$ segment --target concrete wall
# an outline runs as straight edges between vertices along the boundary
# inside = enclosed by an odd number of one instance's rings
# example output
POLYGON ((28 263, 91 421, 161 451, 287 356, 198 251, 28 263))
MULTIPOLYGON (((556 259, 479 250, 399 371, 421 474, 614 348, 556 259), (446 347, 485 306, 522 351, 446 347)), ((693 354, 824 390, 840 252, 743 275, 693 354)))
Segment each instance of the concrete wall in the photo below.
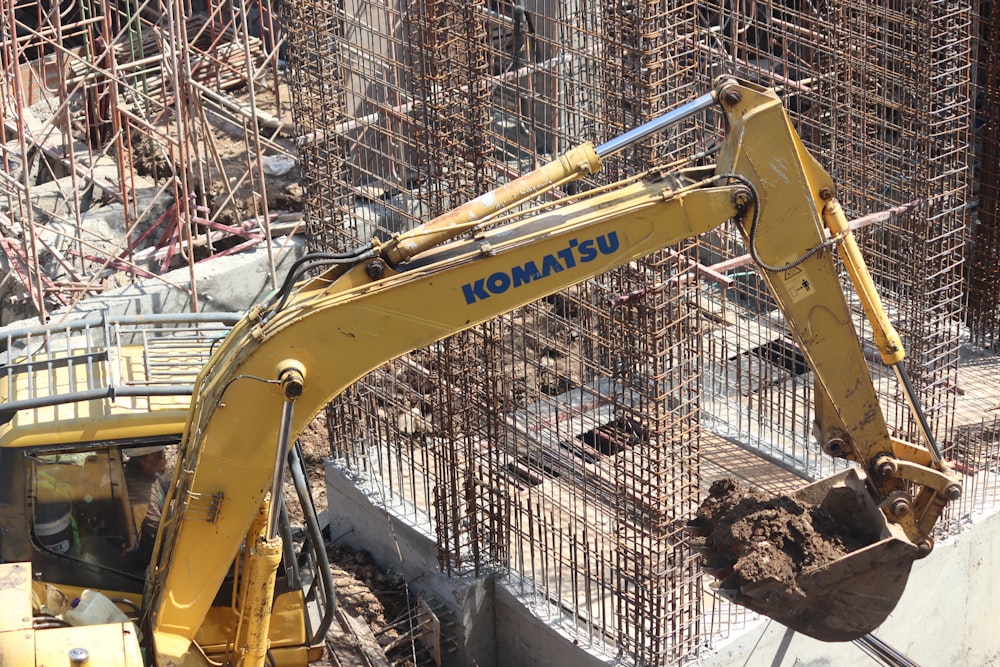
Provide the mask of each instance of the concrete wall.
POLYGON ((481 667, 497 667, 494 628, 494 581, 492 577, 459 579, 448 578, 439 572, 436 543, 426 534, 387 512, 362 491, 343 472, 328 461, 326 467, 329 534, 334 544, 343 544, 369 553, 381 569, 401 574, 412 592, 421 595, 436 606, 442 605, 449 610, 448 617, 441 617, 442 633, 449 641, 442 641, 443 665, 450 667, 477 665, 481 667))
MULTIPOLYGON (((1000 514, 996 513, 980 520, 947 543, 938 544, 930 556, 915 563, 905 592, 896 609, 874 635, 923 667, 975 667, 1000 666, 1000 514)), ((773 621, 763 620, 740 636, 721 644, 700 662, 705 667, 817 667, 878 664, 852 643, 828 644, 794 633, 773 621)))
POLYGON ((451 649, 442 662, 447 667, 600 667, 607 664, 582 650, 535 616, 510 592, 488 575, 481 578, 449 578, 439 572, 435 541, 428 535, 389 514, 356 486, 340 469, 328 462, 326 467, 328 512, 331 539, 336 543, 367 551, 381 568, 402 574, 412 590, 449 609, 449 618, 442 618, 442 633, 449 637, 441 643, 451 649))
MULTIPOLYGON (((268 263, 268 252, 266 246, 260 245, 251 250, 230 256, 217 257, 195 264, 195 279, 200 311, 205 312, 228 312, 243 311, 264 299, 273 290, 268 263)), ((73 311, 77 316, 90 311, 106 310, 111 314, 186 313, 191 311, 190 272, 187 267, 168 272, 158 278, 138 281, 134 284, 107 292, 99 297, 80 302, 73 311)), ((301 236, 274 240, 272 250, 275 260, 275 270, 279 286, 291 264, 306 252, 304 240, 301 236)))
POLYGON ((495 597, 496 607, 494 611, 497 653, 496 667, 600 667, 612 664, 585 651, 571 642, 554 628, 537 618, 511 591, 501 584, 495 587, 495 597))
MULTIPOLYGON (((339 469, 327 463, 329 516, 333 539, 370 552, 380 566, 400 573, 417 590, 433 596, 452 610, 453 617, 445 632, 455 632, 460 646, 449 657, 448 665, 479 665, 487 667, 593 667, 616 664, 613 660, 604 661, 570 642, 554 628, 533 615, 512 592, 489 577, 482 580, 450 579, 439 573, 434 540, 375 506, 371 497, 362 492, 339 469)), ((1000 523, 1000 512, 981 519, 956 537, 937 546, 931 556, 915 564, 906 591, 893 615, 873 634, 923 667, 1000 667, 1000 523)), ((853 643, 828 644, 795 633, 766 618, 705 654, 698 664, 707 667, 831 667, 878 664, 853 643)))

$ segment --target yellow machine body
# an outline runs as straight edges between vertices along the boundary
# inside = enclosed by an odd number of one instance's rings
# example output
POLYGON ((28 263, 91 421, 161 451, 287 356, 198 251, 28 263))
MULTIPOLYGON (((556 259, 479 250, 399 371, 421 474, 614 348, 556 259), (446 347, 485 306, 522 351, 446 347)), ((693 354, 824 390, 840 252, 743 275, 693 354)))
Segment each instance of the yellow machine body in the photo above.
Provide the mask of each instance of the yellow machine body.
MULTIPOLYGON (((718 82, 712 94, 726 118, 726 137, 715 165, 660 171, 529 209, 531 197, 598 170, 602 161, 598 150, 586 143, 546 166, 415 229, 340 257, 320 276, 287 285, 220 336, 205 336, 205 353, 176 364, 175 371, 191 375, 188 395, 127 395, 120 388, 99 396, 80 391, 81 362, 55 353, 55 364, 22 363, 4 399, 16 405, 22 393, 51 396, 19 404, 0 429, 0 450, 24 453, 24 461, 39 467, 47 452, 86 452, 87 443, 156 444, 176 439, 177 459, 153 553, 136 603, 149 662, 160 665, 229 664, 265 664, 264 635, 278 664, 302 664, 317 657, 316 640, 308 637, 302 589, 267 591, 276 568, 248 558, 247 553, 273 549, 270 520, 259 523, 289 443, 326 404, 362 376, 393 358, 735 219, 817 380, 817 432, 838 443, 839 454, 859 464, 869 496, 896 531, 889 566, 905 576, 913 559, 930 550, 930 530, 957 487, 954 474, 923 447, 890 439, 832 255, 852 240, 843 227, 830 178, 802 146, 776 96, 766 89, 729 79, 718 82), (889 515, 884 503, 903 496, 918 511, 889 515), (260 594, 242 595, 243 577, 251 577, 260 594)), ((848 248, 852 277, 878 323, 880 348, 894 364, 901 349, 854 249, 848 248)), ((95 363, 108 363, 106 387, 145 381, 149 356, 126 344, 95 363)), ((853 609, 868 620, 845 631, 847 635, 878 624, 898 600, 899 586, 872 611, 853 609)), ((123 498, 113 479, 100 476, 108 491, 88 486, 111 505, 123 498)), ((64 472, 68 486, 88 484, 86 464, 64 472)), ((45 495, 29 481, 21 485, 29 504, 45 495)), ((835 595, 836 569, 825 573, 823 592, 835 595)), ((120 465, 111 446, 100 469, 120 465)), ((853 586, 877 592, 878 582, 868 579, 853 586)))

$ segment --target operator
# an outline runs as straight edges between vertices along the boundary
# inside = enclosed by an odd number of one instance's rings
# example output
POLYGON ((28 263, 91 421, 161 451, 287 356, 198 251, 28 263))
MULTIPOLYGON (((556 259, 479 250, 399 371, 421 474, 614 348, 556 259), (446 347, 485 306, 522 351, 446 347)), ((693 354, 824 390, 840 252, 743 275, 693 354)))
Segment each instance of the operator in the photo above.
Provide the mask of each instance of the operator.
POLYGON ((151 490, 155 482, 165 473, 167 466, 166 450, 164 446, 125 449, 124 453, 129 457, 124 466, 126 484, 135 525, 138 529, 145 516, 150 497, 151 490))
POLYGON ((151 555, 171 475, 168 472, 168 460, 165 446, 126 449, 125 452, 129 457, 125 464, 125 477, 135 525, 138 529, 139 538, 136 547, 128 554, 129 558, 137 562, 146 563, 151 555))

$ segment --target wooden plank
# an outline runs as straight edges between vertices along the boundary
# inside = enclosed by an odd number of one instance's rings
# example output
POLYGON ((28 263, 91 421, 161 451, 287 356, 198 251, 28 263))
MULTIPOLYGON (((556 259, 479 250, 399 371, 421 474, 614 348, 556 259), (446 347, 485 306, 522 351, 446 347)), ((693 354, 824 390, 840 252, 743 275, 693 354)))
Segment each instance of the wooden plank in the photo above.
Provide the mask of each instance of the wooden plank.
POLYGON ((345 630, 355 637, 367 663, 372 667, 392 667, 381 646, 378 642, 369 626, 360 618, 338 609, 337 616, 345 630))
POLYGON ((440 666, 442 662, 441 639, 441 624, 439 619, 431 608, 423 598, 418 598, 418 624, 420 628, 419 642, 430 652, 436 666, 440 666))

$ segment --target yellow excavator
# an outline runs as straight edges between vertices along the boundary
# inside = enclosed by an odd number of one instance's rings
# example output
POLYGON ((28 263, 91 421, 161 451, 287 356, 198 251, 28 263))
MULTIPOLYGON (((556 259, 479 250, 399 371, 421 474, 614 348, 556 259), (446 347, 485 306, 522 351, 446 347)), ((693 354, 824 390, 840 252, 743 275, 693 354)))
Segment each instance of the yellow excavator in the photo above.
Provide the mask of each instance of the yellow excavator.
POLYGON ((304 665, 321 658, 335 597, 295 438, 320 410, 361 376, 400 355, 733 220, 815 375, 817 434, 826 453, 856 462, 852 470, 807 488, 801 497, 862 524, 871 543, 790 582, 770 581, 727 592, 738 602, 821 640, 848 641, 877 627, 897 603, 914 560, 932 551, 931 532, 945 504, 961 495, 960 480, 940 456, 902 367, 904 348, 886 315, 828 176, 804 148, 774 91, 731 78, 720 78, 711 91, 604 145, 582 144, 537 170, 387 241, 375 239, 353 252, 306 255, 295 264, 281 288, 236 321, 214 315, 84 320, 9 332, 0 423, 0 654, 12 664, 173 665, 304 665), (553 200, 540 197, 597 172, 605 158, 714 106, 725 120, 725 137, 713 166, 655 169, 625 181, 553 200), (884 362, 895 368, 925 440, 911 444, 890 436, 842 287, 836 252, 855 286, 884 362), (167 447, 176 457, 149 553, 136 558, 142 539, 135 500, 130 500, 126 458, 167 447), (71 623, 73 612, 93 599, 108 600, 125 618, 101 612, 71 623), (301 506, 305 530, 290 529, 288 503, 301 506), (282 483, 289 469, 299 497, 283 500, 282 483))

